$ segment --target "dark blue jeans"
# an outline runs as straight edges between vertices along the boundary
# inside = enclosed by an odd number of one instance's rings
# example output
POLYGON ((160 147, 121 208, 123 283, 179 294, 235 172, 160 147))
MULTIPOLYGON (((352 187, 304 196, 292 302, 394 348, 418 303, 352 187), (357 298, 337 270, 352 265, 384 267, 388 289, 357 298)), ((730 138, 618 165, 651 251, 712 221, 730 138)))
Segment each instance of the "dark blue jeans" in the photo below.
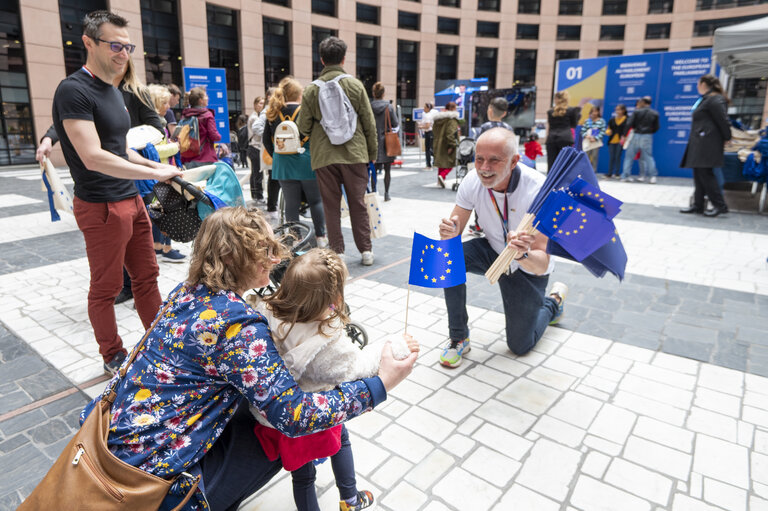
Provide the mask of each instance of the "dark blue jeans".
POLYGON ((621 158, 623 150, 622 144, 618 143, 614 144, 608 144, 609 152, 609 164, 608 175, 609 177, 614 175, 619 176, 621 173, 621 158))
MULTIPOLYGON (((340 450, 330 458, 334 475, 341 499, 345 500, 354 497, 357 493, 354 463, 349 437, 346 427, 342 426, 340 450)), ((315 464, 311 462, 292 472, 294 498, 298 511, 320 511, 315 488, 316 473, 315 464)))
MULTIPOLYGON (((509 275, 503 274, 498 282, 502 297, 506 323, 507 346, 515 355, 522 355, 531 350, 542 336, 549 322, 553 319, 558 307, 557 303, 552 297, 544 297, 549 276, 534 276, 519 270, 509 275)), ((450 339, 459 340, 469 337, 468 316, 466 309, 466 283, 458 286, 444 289, 448 318, 450 339)), ((490 267, 498 255, 491 247, 485 238, 476 238, 463 243, 466 272, 483 275, 490 267)))

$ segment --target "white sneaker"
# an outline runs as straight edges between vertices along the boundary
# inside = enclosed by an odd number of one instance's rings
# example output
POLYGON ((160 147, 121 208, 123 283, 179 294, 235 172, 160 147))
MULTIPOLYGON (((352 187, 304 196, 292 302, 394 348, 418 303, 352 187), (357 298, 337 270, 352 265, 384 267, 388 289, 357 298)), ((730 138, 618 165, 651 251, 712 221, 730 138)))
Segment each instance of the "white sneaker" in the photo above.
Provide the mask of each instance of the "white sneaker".
POLYGON ((658 179, 654 176, 650 178, 649 181, 650 184, 656 184, 657 180, 658 179))
POLYGON ((320 248, 327 248, 328 246, 328 241, 327 237, 322 236, 318 236, 317 238, 316 236, 317 247, 320 248))
POLYGON ((438 186, 441 188, 446 188, 445 181, 443 177, 439 175, 437 176, 438 186))
POLYGON ((374 263, 374 255, 372 251, 366 251, 362 253, 361 265, 370 266, 374 263))

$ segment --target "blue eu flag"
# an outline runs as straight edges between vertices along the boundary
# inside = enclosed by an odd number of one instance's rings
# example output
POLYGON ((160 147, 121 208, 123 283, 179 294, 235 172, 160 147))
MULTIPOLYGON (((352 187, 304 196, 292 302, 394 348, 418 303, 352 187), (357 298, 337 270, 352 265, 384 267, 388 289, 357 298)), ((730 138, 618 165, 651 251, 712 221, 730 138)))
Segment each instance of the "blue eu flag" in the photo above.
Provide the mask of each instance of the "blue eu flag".
POLYGON ((549 194, 535 220, 538 224, 537 229, 544 234, 551 240, 556 242, 576 260, 581 261, 610 240, 614 236, 615 228, 612 222, 607 219, 604 212, 593 208, 564 191, 560 190, 549 194))
POLYGON ((466 273, 462 243, 460 236, 445 240, 434 240, 414 232, 409 279, 409 284, 432 288, 443 288, 456 286, 466 282, 466 273))
POLYGON ((589 206, 593 209, 601 211, 606 215, 607 219, 611 220, 620 212, 623 202, 609 195, 602 191, 597 187, 590 184, 582 178, 577 177, 568 187, 568 191, 579 201, 589 206))

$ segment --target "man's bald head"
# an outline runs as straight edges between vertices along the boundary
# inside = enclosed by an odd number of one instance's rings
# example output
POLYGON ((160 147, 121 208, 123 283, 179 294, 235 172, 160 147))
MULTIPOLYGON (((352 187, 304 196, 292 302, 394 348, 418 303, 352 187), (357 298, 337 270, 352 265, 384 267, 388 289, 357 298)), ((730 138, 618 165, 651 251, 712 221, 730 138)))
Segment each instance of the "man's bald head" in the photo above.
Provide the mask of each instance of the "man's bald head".
POLYGON ((497 127, 496 128, 492 128, 484 132, 478 137, 477 144, 480 144, 482 140, 484 144, 489 142, 496 143, 501 141, 504 145, 507 158, 511 158, 518 154, 518 148, 516 136, 512 131, 505 128, 497 127))

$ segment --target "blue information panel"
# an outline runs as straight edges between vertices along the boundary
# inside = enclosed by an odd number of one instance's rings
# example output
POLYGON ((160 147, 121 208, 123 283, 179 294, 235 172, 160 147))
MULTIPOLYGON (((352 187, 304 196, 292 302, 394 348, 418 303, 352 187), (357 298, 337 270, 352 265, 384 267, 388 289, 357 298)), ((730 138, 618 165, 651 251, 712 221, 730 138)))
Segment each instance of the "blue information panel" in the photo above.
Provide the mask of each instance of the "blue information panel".
MULTIPOLYGON (((698 96, 696 85, 699 77, 711 71, 711 49, 669 52, 558 61, 555 90, 569 90, 571 104, 582 106, 582 121, 587 117, 590 104, 602 107, 602 116, 607 122, 614 113, 615 105, 624 104, 630 113, 634 110, 636 101, 643 96, 651 96, 653 108, 660 113, 660 128, 654 137, 654 157, 660 176, 691 177, 690 170, 678 168, 687 143, 691 118, 691 109, 698 96)), ((605 137, 599 158, 599 172, 607 172, 609 155, 607 144, 609 137, 605 137)), ((635 157, 626 153, 623 157, 635 157)))
POLYGON ((209 98, 208 108, 212 109, 215 115, 216 125, 221 137, 220 143, 230 143, 230 133, 227 94, 226 71, 222 68, 199 68, 183 67, 184 76, 185 90, 188 91, 195 87, 203 87, 205 88, 209 98))

